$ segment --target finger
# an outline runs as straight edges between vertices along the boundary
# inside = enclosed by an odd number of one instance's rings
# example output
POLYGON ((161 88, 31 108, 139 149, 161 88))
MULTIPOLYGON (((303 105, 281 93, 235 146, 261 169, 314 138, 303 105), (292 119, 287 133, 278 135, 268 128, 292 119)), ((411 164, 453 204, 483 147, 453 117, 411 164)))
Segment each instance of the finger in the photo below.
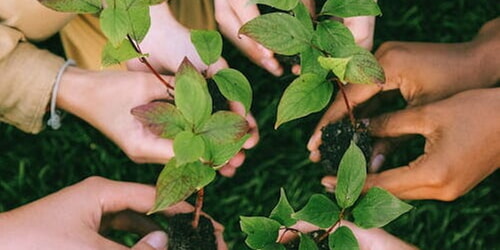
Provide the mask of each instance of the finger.
POLYGON ((141 236, 147 235, 149 233, 157 230, 161 230, 161 227, 157 224, 150 218, 143 214, 139 213, 130 210, 126 210, 117 213, 105 215, 101 220, 101 229, 99 230, 101 233, 105 232, 110 229, 135 233, 141 236))
POLYGON ((229 67, 227 61, 223 58, 221 57, 214 63, 208 66, 207 72, 207 76, 210 77, 211 77, 215 74, 222 69, 228 68, 229 67))
MULTIPOLYGON (((320 120, 314 131, 314 132, 309 141, 307 147, 311 154, 310 156, 311 160, 318 160, 319 153, 318 149, 322 142, 321 139, 321 129, 330 123, 333 123, 339 121, 348 114, 348 110, 342 93, 338 93, 334 101, 320 120)), ((353 108, 358 104, 364 102, 373 96, 380 91, 381 91, 381 87, 374 85, 363 86, 355 84, 350 84, 345 87, 345 93, 348 98, 350 107, 353 108)))
POLYGON ((138 163, 152 163, 163 164, 168 161, 174 156, 173 145, 172 140, 161 138, 156 137, 158 136, 151 134, 147 129, 143 129, 141 133, 138 137, 137 141, 147 141, 143 138, 151 138, 147 142, 138 144, 139 145, 132 145, 134 146, 133 150, 128 148, 133 146, 131 145, 125 145, 122 147, 129 157, 133 160, 138 163))
POLYGON ((167 239, 167 235, 162 231, 155 231, 150 233, 144 237, 137 243, 131 248, 134 250, 166 250, 168 240, 167 239))
POLYGON ((239 19, 240 23, 243 24, 251 20, 260 15, 260 13, 258 9, 256 4, 248 4, 248 0, 231 0, 227 2, 229 2, 231 6, 233 11, 239 19))
POLYGON ((243 105, 239 102, 230 101, 229 106, 230 110, 240 115, 245 117, 247 122, 248 122, 249 129, 248 133, 250 133, 251 137, 244 143, 243 147, 244 149, 248 149, 252 148, 258 143, 259 139, 259 133, 257 123, 255 119, 251 113, 249 113, 245 115, 246 111, 243 105))
POLYGON ((239 168, 243 163, 245 159, 245 154, 243 151, 239 151, 233 158, 232 157, 226 165, 219 170, 219 173, 222 175, 226 177, 233 177, 236 172, 237 168, 239 168))
POLYGON ((344 19, 344 23, 349 29, 353 35, 355 39, 356 44, 368 50, 371 50, 373 45, 373 40, 375 21, 375 16, 359 16, 357 17, 350 17, 344 19))
MULTIPOLYGON (((172 95, 171 95, 173 90, 170 90, 160 81, 158 79, 151 76, 152 80, 146 81, 146 84, 148 84, 147 91, 146 96, 147 94, 147 99, 148 101, 159 100, 172 99, 172 95), (169 91, 171 92, 169 95, 169 91)), ((169 84, 172 86, 176 85, 175 84, 175 77, 166 75, 161 75, 162 79, 163 79, 169 84)))
POLYGON ((335 192, 335 188, 337 183, 337 177, 333 176, 326 176, 322 178, 321 183, 325 188, 327 192, 335 192))
POLYGON ((369 169, 370 172, 378 172, 385 161, 385 156, 388 155, 401 145, 403 143, 414 136, 403 136, 396 138, 383 138, 376 141, 373 146, 372 152, 369 169))
POLYGON ((429 135, 433 131, 435 126, 427 117, 426 112, 424 107, 414 107, 416 108, 407 109, 385 114, 371 119, 369 121, 368 129, 371 135, 379 137, 397 137, 405 135, 417 134, 421 134, 425 136, 429 135))
MULTIPOLYGON (((283 69, 276 59, 273 56, 272 52, 248 37, 239 35, 239 30, 243 24, 240 19, 229 4, 225 1, 215 1, 216 14, 220 31, 240 49, 251 61, 264 68, 274 75, 278 76, 283 73, 283 69)), ((243 14, 246 15, 254 15, 252 14, 243 14)))

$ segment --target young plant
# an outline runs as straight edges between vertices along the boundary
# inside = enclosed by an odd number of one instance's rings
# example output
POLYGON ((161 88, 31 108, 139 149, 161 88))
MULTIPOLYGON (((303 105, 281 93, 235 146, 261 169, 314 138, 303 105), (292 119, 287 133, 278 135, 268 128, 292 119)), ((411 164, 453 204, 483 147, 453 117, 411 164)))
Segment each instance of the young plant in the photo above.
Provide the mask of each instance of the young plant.
MULTIPOLYGON (((222 110, 213 113, 213 102, 207 86, 206 76, 201 73, 185 58, 175 75, 175 96, 170 92, 175 101, 157 101, 134 108, 131 113, 154 133, 163 138, 172 139, 175 156, 166 164, 157 181, 156 201, 149 213, 155 213, 183 200, 197 191, 196 208, 192 226, 197 229, 204 195, 203 188, 214 180, 217 170, 221 167, 241 149, 244 142, 249 138, 247 121, 243 117, 233 112, 222 110)), ((149 6, 165 0, 40 0, 44 5, 59 11, 99 14, 101 29, 108 39, 102 53, 102 64, 107 65, 137 58, 147 66, 167 88, 166 91, 174 91, 174 86, 164 80, 150 65, 145 54, 141 51, 139 44, 149 30, 150 23, 149 6)), ((242 103, 247 113, 250 109, 252 98, 252 91, 249 83, 245 76, 235 69, 227 68, 217 72, 212 77, 223 96, 228 100, 242 103)), ((205 65, 211 65, 220 58, 222 50, 222 38, 217 31, 191 30, 191 40, 205 65)))
MULTIPOLYGON (((268 5, 281 11, 262 15, 248 22, 241 27, 240 33, 252 38, 271 50, 278 54, 288 56, 298 55, 300 59, 301 73, 286 89, 279 103, 275 128, 277 128, 284 123, 321 110, 328 104, 336 85, 342 92, 345 84, 382 84, 385 80, 384 72, 373 55, 368 51, 356 45, 352 33, 340 22, 328 18, 332 16, 343 18, 357 16, 380 15, 381 11, 374 0, 326 0, 319 14, 313 19, 304 4, 299 0, 285 0, 281 1, 269 0, 253 0, 252 2, 268 5)), ((356 123, 346 96, 344 95, 351 122, 356 123)))
POLYGON ((359 249, 359 245, 352 231, 347 227, 342 225, 342 220, 349 220, 353 218, 356 225, 362 228, 376 228, 384 226, 410 210, 412 206, 401 201, 388 192, 378 187, 373 187, 364 195, 360 196, 366 177, 366 163, 363 154, 353 141, 351 143, 341 161, 338 173, 338 180, 334 199, 322 194, 313 194, 303 208, 297 211, 290 205, 283 188, 279 201, 268 217, 240 217, 240 223, 242 231, 247 234, 246 243, 251 249, 294 249, 305 250, 328 249, 359 249), (299 220, 308 222, 324 230, 312 236, 293 227, 299 220), (295 232, 300 240, 297 247, 290 244, 281 242, 280 231, 282 236, 287 232, 295 232), (329 247, 323 248, 317 248, 322 245, 329 247))

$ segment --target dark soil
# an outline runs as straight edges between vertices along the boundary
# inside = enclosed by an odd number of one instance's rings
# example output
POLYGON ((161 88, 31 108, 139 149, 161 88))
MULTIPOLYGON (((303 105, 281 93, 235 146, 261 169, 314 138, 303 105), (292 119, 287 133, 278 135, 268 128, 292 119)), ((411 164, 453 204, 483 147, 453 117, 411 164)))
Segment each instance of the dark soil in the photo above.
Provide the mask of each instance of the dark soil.
POLYGON ((199 226, 195 231, 191 224, 193 217, 192 213, 187 214, 178 214, 168 219, 168 226, 165 230, 169 238, 168 245, 168 249, 179 250, 216 250, 217 248, 213 225, 209 219, 203 216, 200 217, 199 226))
POLYGON ((336 175, 342 157, 349 146, 352 139, 363 152, 368 164, 372 151, 372 138, 368 134, 365 125, 359 122, 356 124, 356 128, 354 128, 349 119, 345 119, 336 123, 332 123, 326 126, 322 130, 322 143, 319 148, 321 156, 321 163, 324 167, 327 174, 332 175, 336 175))
POLYGON ((221 110, 229 110, 229 106, 228 101, 222 94, 218 88, 217 85, 213 79, 208 79, 207 82, 209 92, 212 98, 212 109, 214 113, 221 110))
MULTIPOLYGON (((296 239, 284 245, 287 250, 299 250, 300 238, 296 238, 296 239)), ((327 237, 320 242, 316 242, 316 244, 319 250, 328 250, 330 249, 328 245, 328 237, 327 237)), ((307 234, 316 241, 318 239, 326 232, 323 230, 317 230, 307 234)))

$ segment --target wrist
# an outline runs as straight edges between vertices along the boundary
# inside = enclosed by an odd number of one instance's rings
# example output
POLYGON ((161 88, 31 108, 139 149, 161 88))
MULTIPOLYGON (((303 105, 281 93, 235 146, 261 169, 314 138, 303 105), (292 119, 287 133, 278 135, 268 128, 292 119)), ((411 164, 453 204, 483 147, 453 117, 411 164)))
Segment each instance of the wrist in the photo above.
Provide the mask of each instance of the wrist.
POLYGON ((57 95, 56 103, 58 108, 75 115, 80 116, 81 115, 81 111, 86 102, 84 101, 88 96, 88 91, 92 89, 96 90, 93 86, 97 85, 95 79, 92 80, 92 75, 95 74, 94 72, 81 69, 74 67, 68 67, 61 77, 59 89, 57 95))

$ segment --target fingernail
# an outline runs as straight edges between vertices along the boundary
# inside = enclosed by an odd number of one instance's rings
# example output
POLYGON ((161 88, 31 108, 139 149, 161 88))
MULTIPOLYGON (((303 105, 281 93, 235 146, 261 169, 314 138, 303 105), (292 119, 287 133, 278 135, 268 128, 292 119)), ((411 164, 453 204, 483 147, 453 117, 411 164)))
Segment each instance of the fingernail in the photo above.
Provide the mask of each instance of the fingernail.
POLYGON ((264 58, 266 59, 262 59, 262 65, 268 70, 272 72, 276 71, 279 67, 279 65, 277 61, 273 59, 269 58, 264 58))
POLYGON ((375 172, 378 171, 383 164, 385 160, 385 156, 383 154, 379 154, 375 156, 372 161, 370 167, 371 172, 375 172))
POLYGON ((335 188, 335 184, 327 181, 321 181, 321 183, 325 188, 329 189, 333 189, 335 188))
POLYGON ((318 161, 320 157, 320 155, 319 151, 315 150, 316 151, 312 151, 309 156, 309 158, 313 161, 318 161))
POLYGON ((159 250, 161 249, 165 249, 167 244, 167 236, 164 232, 160 231, 154 231, 145 236, 142 240, 155 249, 159 250))

